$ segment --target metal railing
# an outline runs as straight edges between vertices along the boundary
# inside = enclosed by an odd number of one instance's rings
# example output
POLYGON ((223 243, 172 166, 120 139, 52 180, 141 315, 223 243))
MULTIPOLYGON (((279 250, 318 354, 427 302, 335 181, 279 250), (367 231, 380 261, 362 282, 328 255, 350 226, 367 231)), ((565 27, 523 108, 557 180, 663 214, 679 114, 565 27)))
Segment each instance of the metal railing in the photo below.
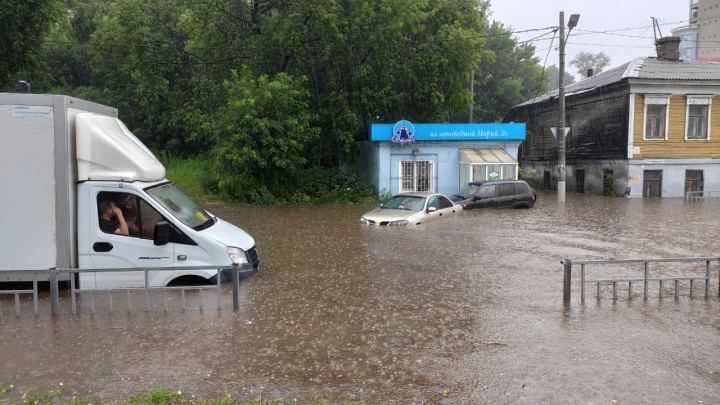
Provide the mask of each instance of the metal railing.
POLYGON ((720 201, 720 191, 687 191, 685 194, 685 202, 698 201, 720 201))
MULTIPOLYGON (((580 265, 581 301, 585 302, 586 292, 586 284, 594 284, 596 288, 596 299, 601 299, 601 285, 612 285, 613 299, 617 299, 618 284, 628 283, 628 300, 633 298, 633 287, 635 283, 643 283, 643 298, 647 299, 649 295, 649 289, 650 283, 655 282, 659 283, 659 299, 664 297, 665 284, 669 281, 674 283, 675 298, 679 298, 681 282, 690 282, 690 298, 695 296, 695 285, 698 281, 704 282, 705 296, 709 298, 712 274, 712 262, 720 262, 720 257, 697 257, 695 258, 664 258, 593 260, 575 261, 567 259, 560 262, 564 265, 563 290, 563 299, 567 304, 571 299, 571 289, 572 269, 573 265, 580 265), (621 265, 624 264, 643 264, 643 278, 617 278, 587 279, 586 274, 586 266, 593 265, 621 265), (705 274, 701 276, 679 276, 651 277, 651 263, 695 263, 697 262, 705 262, 705 274)), ((718 294, 720 297, 720 275, 718 281, 718 294)))
MULTIPOLYGON (((38 279, 47 280, 49 285, 51 315, 58 315, 60 311, 60 293, 59 282, 63 275, 68 275, 70 286, 71 311, 74 316, 77 312, 78 304, 78 297, 85 295, 89 296, 90 313, 96 313, 95 306, 96 297, 100 295, 107 297, 108 309, 110 313, 115 310, 114 297, 121 293, 125 295, 127 310, 130 311, 132 304, 132 295, 139 293, 144 294, 144 308, 146 312, 150 311, 150 292, 163 292, 164 310, 168 311, 168 292, 179 292, 181 309, 186 311, 187 305, 187 291, 198 291, 198 309, 202 311, 204 307, 204 292, 211 290, 215 290, 217 310, 222 308, 222 294, 221 285, 223 268, 210 268, 206 266, 185 266, 183 267, 122 268, 89 269, 53 268, 45 270, 3 271, 4 274, 32 274, 32 288, 24 289, 0 290, 0 295, 14 295, 14 312, 16 316, 20 314, 21 296, 32 295, 34 314, 39 315, 39 308, 38 279), (78 273, 102 273, 104 272, 144 272, 144 286, 128 288, 86 289, 78 289, 75 280, 78 273), (156 271, 207 270, 214 269, 216 273, 216 285, 181 286, 173 287, 150 286, 149 273, 156 271)), ((239 310, 239 273, 241 266, 234 264, 232 270, 233 310, 239 310)), ((0 317, 2 314, 2 301, 0 301, 0 317)))
MULTIPOLYGON (((32 294, 33 298, 34 314, 38 316, 39 310, 38 285, 38 277, 37 273, 33 273, 33 288, 29 289, 11 290, 0 290, 0 296, 5 295, 14 295, 14 306, 15 310, 14 312, 17 317, 20 313, 20 296, 32 294)), ((0 316, 2 313, 2 301, 0 301, 0 316)))

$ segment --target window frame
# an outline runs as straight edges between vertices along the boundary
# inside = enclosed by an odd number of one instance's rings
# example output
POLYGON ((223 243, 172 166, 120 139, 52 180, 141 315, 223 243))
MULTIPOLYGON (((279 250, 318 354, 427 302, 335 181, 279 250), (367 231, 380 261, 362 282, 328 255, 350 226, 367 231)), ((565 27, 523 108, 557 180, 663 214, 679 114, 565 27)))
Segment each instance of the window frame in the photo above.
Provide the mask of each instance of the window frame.
POLYGON ((710 141, 711 127, 712 95, 688 95, 686 98, 686 107, 685 130, 685 141, 710 141), (690 137, 690 122, 691 118, 690 113, 691 106, 706 106, 705 127, 705 138, 690 137))
POLYGON ((643 140, 668 140, 670 107, 670 95, 658 94, 649 94, 645 95, 644 102, 643 137, 643 140), (648 124, 648 112, 649 106, 664 106, 664 125, 663 132, 661 137, 650 137, 647 130, 648 124))
POLYGON ((433 160, 406 160, 400 161, 399 182, 399 193, 424 191, 433 192, 435 191, 435 166, 433 160), (427 185, 426 189, 419 190, 418 184, 422 178, 427 181, 427 185), (406 187, 406 181, 412 181, 412 189, 406 187), (405 172, 408 168, 412 168, 412 173, 411 175, 405 172))

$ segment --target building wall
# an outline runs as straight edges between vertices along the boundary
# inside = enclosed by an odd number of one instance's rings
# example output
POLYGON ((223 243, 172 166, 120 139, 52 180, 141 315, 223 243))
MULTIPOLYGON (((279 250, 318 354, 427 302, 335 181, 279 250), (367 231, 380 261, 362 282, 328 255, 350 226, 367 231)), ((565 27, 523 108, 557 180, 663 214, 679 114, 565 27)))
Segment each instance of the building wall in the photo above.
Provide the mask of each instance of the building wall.
POLYGON ((519 145, 519 141, 455 141, 417 142, 403 146, 389 142, 366 141, 357 143, 360 150, 360 158, 354 169, 370 184, 374 186, 378 195, 395 194, 399 192, 400 161, 432 161, 435 181, 433 191, 447 195, 451 195, 460 189, 459 178, 460 156, 458 150, 466 148, 484 148, 503 149, 517 160, 519 145))
POLYGON ((643 198, 643 184, 645 171, 650 170, 662 171, 662 178, 661 197, 666 198, 684 198, 685 190, 686 170, 698 170, 703 171, 704 179, 704 191, 716 191, 720 190, 720 167, 719 162, 708 159, 633 159, 628 162, 628 186, 630 189, 628 196, 634 198, 643 198))
POLYGON ((639 159, 684 158, 690 157, 703 158, 711 158, 720 157, 720 103, 720 97, 714 97, 710 115, 710 140, 685 140, 686 108, 687 97, 683 95, 675 95, 670 98, 668 132, 668 140, 643 140, 644 114, 644 94, 634 94, 635 102, 633 132, 633 146, 640 149, 639 153, 633 152, 632 158, 639 159))
MULTIPOLYGON (((608 159, 583 162, 566 166, 566 191, 571 192, 581 192, 578 188, 578 170, 584 170, 584 188, 583 193, 588 194, 601 195, 606 194, 604 188, 604 176, 605 170, 611 170, 614 180, 612 188, 616 196, 621 196, 625 195, 628 184, 627 180, 628 176, 628 162, 625 160, 614 160, 608 159)), ((533 170, 537 170, 536 175, 532 179, 539 189, 544 189, 557 190, 557 164, 535 163, 524 165, 523 170, 528 171, 533 170), (550 183, 549 187, 545 183, 546 172, 548 172, 550 179, 550 183)))
MULTIPOLYGON (((627 144, 628 108, 627 95, 620 93, 609 93, 587 100, 571 102, 566 105, 566 126, 571 128, 566 140, 566 164, 570 165, 576 162, 590 160, 621 159, 626 158, 627 144)), ((556 109, 549 109, 543 112, 533 111, 531 108, 522 112, 523 116, 511 117, 515 122, 526 122, 527 138, 522 145, 520 162, 530 164, 537 162, 557 161, 558 143, 550 128, 558 126, 559 117, 556 109)))
POLYGON ((720 0, 700 0, 697 5, 697 19, 698 35, 697 60, 703 61, 720 62, 720 0))

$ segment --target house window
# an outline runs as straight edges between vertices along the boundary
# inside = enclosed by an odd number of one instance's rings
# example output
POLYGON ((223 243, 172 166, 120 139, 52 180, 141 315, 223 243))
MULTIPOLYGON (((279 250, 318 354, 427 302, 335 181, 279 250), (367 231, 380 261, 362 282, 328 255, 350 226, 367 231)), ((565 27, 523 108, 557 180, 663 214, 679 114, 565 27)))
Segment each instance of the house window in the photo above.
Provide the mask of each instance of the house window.
POLYGON ((708 140, 710 135, 710 116, 712 100, 712 96, 687 96, 686 123, 686 140, 708 140))
POLYGON ((703 170, 685 170, 685 193, 692 192, 702 192, 704 189, 704 175, 703 170))
POLYGON ((662 170, 644 170, 643 175, 643 197, 646 198, 658 197, 662 197, 662 170))
POLYGON ((668 115, 669 103, 670 96, 664 95, 646 95, 645 100, 645 121, 643 139, 648 140, 667 140, 668 115))
POLYGON ((400 193, 409 192, 434 191, 434 178, 433 161, 401 161, 400 186, 400 193))

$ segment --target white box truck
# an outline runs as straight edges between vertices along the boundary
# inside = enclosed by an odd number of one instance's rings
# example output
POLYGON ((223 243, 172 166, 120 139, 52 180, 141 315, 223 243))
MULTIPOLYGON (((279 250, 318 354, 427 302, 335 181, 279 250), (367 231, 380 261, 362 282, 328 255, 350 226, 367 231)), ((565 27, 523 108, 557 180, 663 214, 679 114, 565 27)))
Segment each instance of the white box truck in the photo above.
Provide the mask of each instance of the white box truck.
MULTIPOLYGON (((151 286, 216 282, 217 268, 228 269, 219 274, 224 281, 231 280, 233 263, 239 264, 240 278, 255 273, 260 267, 254 239, 243 230, 214 216, 194 202, 165 178, 165 169, 158 159, 119 121, 117 109, 68 96, 58 95, 0 93, 0 268, 0 282, 32 281, 31 272, 53 268, 104 269, 161 267, 208 267, 200 270, 177 269, 149 272, 151 286)), ((145 283, 145 272, 83 272, 79 274, 79 289, 142 287, 145 283)))

